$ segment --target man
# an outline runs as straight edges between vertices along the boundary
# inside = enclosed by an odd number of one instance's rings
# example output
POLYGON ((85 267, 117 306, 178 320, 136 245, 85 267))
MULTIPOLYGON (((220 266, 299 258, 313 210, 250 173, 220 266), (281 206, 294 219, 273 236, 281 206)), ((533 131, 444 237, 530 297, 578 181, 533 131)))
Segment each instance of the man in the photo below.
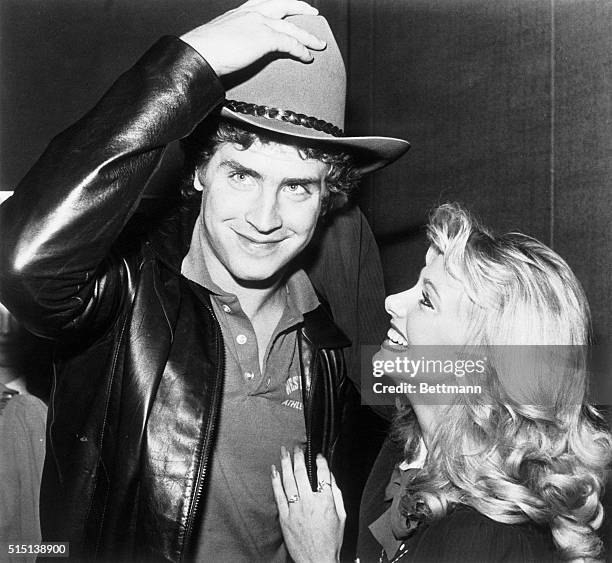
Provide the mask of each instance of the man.
MULTIPOLYGON (((47 408, 40 399, 28 393, 25 383, 24 374, 15 358, 7 358, 0 323, 0 537, 4 542, 23 543, 39 543, 41 539, 39 520, 39 495, 45 448, 45 423, 47 408)), ((1 561, 35 561, 35 555, 17 555, 4 552, 1 561)), ((0 322, 6 311, 0 303, 0 322)))
POLYGON ((303 448, 313 485, 316 454, 320 452, 332 460, 340 423, 342 390, 346 382, 343 351, 350 343, 332 320, 308 278, 297 266, 324 212, 342 198, 357 174, 378 168, 400 156, 409 146, 399 139, 343 137, 344 68, 329 28, 310 5, 296 1, 254 0, 182 36, 162 39, 112 87, 92 111, 55 139, 1 210, 2 241, 0 292, 5 303, 31 330, 60 341, 55 385, 50 407, 48 447, 41 494, 43 536, 46 541, 71 541, 71 553, 88 558, 239 561, 286 560, 268 475, 283 446, 303 448), (126 226, 166 145, 194 133, 185 141, 189 183, 184 204, 153 232, 141 237, 126 226), (240 84, 225 94, 220 78, 240 84))

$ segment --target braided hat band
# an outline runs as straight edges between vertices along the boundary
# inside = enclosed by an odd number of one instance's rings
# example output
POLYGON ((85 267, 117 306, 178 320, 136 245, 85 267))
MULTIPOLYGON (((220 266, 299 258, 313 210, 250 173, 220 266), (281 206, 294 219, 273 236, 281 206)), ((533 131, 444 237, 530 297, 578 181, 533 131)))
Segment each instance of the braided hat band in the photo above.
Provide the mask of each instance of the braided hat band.
POLYGON ((226 108, 234 112, 261 118, 272 119, 312 129, 337 137, 344 137, 343 130, 326 121, 289 110, 285 110, 251 103, 232 100, 226 100, 223 105, 226 108))

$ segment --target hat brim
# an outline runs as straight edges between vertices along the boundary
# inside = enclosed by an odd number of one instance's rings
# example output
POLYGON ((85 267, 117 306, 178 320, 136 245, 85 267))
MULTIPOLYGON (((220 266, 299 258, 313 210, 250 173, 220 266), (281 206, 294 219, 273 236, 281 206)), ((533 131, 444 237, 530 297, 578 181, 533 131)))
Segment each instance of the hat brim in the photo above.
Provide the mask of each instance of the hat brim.
POLYGON ((410 142, 398 138, 374 136, 344 137, 337 137, 312 129, 290 123, 263 117, 247 115, 235 112, 225 107, 221 107, 221 116, 227 119, 235 120, 252 126, 276 133, 305 140, 310 140, 340 148, 346 148, 355 154, 357 167, 361 173, 369 173, 384 167, 397 159, 410 149, 410 142))

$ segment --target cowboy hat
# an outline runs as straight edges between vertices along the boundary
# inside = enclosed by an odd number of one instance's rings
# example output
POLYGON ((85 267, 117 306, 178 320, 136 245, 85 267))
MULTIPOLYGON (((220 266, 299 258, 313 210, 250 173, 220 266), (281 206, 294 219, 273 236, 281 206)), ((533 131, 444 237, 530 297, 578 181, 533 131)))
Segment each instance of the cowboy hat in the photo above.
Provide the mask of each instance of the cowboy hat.
POLYGON ((384 166, 397 159, 410 148, 410 144, 403 139, 375 136, 345 136, 343 132, 346 97, 346 73, 342 57, 330 27, 324 17, 299 15, 285 18, 293 23, 325 41, 328 45, 322 52, 313 52, 314 60, 308 64, 283 56, 270 57, 247 70, 247 77, 242 73, 233 77, 221 110, 221 116, 266 130, 317 143, 324 143, 355 154, 358 168, 363 172, 370 172, 384 166))

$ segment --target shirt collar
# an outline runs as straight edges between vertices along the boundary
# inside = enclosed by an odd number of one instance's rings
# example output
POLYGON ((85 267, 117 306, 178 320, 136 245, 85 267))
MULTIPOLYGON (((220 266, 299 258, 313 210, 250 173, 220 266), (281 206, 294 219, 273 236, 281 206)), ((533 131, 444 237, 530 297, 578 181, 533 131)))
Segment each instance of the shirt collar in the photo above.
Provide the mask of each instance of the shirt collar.
POLYGON ((298 311, 303 315, 317 308, 320 304, 319 300, 312 284, 308 276, 304 270, 299 269, 293 272, 288 278, 286 282, 286 288, 288 296, 288 302, 298 311))
POLYGON ((227 295, 227 293, 214 283, 207 268, 203 250, 202 239, 203 233, 200 227, 203 219, 200 213, 197 219, 192 235, 191 241, 188 252, 183 259, 181 267, 181 273, 188 279, 200 285, 213 294, 218 295, 227 295))
POLYGON ((418 443, 414 458, 411 462, 403 461, 399 464, 399 469, 403 471, 410 469, 420 469, 424 467, 424 466, 428 451, 424 441, 423 437, 421 436, 418 443))

